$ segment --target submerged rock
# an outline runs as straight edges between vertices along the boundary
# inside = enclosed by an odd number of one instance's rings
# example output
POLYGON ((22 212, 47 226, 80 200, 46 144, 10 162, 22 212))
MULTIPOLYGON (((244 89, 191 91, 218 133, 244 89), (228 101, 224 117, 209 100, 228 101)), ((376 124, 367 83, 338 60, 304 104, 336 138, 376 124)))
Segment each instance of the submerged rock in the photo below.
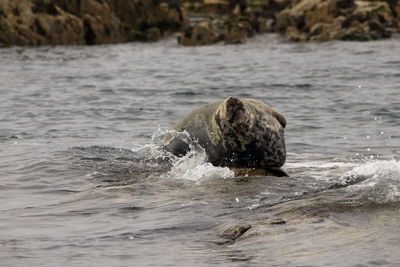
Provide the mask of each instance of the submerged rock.
POLYGON ((251 228, 251 225, 236 225, 225 230, 221 236, 224 238, 229 239, 233 241, 239 238, 251 228))
POLYGON ((171 33, 179 30, 188 20, 182 9, 175 5, 161 4, 155 0, 138 0, 128 1, 106 0, 102 1, 90 0, 81 1, 77 0, 54 0, 50 1, 42 0, 9 0, 0 2, 0 46, 17 45, 23 45, 66 44, 71 45, 116 43, 134 41, 155 41, 171 33))

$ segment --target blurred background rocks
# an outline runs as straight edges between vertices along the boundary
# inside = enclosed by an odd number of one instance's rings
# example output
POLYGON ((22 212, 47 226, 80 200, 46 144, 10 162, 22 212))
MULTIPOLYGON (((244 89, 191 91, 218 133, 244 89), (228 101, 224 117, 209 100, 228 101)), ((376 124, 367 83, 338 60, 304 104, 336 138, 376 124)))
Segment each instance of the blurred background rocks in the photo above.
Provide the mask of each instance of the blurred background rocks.
POLYGON ((396 0, 362 0, 214 0, 45 0, 0 0, 0 46, 19 45, 79 45, 104 44, 137 41, 156 41, 179 31, 178 43, 186 46, 209 45, 217 43, 240 44, 256 34, 267 33, 280 33, 286 40, 299 42, 314 41, 345 40, 366 41, 387 38, 399 32, 400 1, 396 0))
POLYGON ((132 0, 128 1, 110 0, 0 0, 0 45, 43 45, 47 44, 54 45, 62 44, 67 45, 102 44, 117 43, 135 41, 155 41, 181 29, 188 19, 179 5, 169 4, 154 0, 132 0))

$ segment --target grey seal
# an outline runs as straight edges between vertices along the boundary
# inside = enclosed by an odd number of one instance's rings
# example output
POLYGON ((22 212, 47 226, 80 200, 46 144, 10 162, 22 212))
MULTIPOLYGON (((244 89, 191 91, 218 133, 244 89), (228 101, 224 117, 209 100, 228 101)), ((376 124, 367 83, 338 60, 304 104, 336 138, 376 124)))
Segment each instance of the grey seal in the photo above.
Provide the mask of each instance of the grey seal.
POLYGON ((284 133, 284 129, 286 125, 286 120, 284 116, 264 103, 255 99, 243 98, 229 97, 224 100, 209 104, 193 111, 173 128, 177 132, 187 132, 190 140, 182 134, 171 134, 165 137, 163 144, 166 150, 177 156, 184 156, 190 149, 190 142, 194 142, 203 147, 208 157, 209 162, 216 166, 224 166, 232 168, 244 168, 265 170, 267 174, 278 176, 288 175, 279 168, 285 163, 286 157, 286 151, 284 133))

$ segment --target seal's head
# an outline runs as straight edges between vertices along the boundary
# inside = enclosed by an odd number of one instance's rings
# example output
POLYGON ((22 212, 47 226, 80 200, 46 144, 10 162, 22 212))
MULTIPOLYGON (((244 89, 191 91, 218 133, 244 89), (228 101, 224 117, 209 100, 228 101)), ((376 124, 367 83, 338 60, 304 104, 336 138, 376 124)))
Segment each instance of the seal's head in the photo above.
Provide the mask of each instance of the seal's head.
POLYGON ((244 104, 240 99, 233 97, 227 97, 222 103, 217 111, 217 113, 220 119, 233 123, 236 121, 240 121, 244 119, 246 120, 247 118, 246 110, 245 109, 244 104))
POLYGON ((243 133, 248 131, 251 129, 254 119, 254 117, 245 106, 245 105, 239 98, 233 97, 229 97, 224 100, 215 113, 215 120, 220 130, 222 137, 227 137, 224 135, 231 135, 235 132, 239 131, 243 133))
POLYGON ((286 121, 282 122, 281 115, 262 102, 248 99, 241 99, 233 97, 227 97, 215 111, 214 118, 215 124, 218 131, 218 141, 222 143, 226 151, 226 159, 230 161, 229 163, 225 162, 226 165, 232 165, 236 167, 249 166, 256 168, 280 167, 284 163, 286 155, 283 135, 283 131, 286 121))

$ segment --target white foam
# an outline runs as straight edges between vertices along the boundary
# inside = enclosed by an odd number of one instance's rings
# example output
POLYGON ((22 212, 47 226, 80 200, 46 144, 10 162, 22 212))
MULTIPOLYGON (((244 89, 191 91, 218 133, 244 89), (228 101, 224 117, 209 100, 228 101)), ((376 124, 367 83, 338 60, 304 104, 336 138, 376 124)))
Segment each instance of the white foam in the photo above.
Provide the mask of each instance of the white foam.
POLYGON ((339 161, 329 162, 324 161, 320 160, 322 161, 311 161, 293 162, 289 162, 284 165, 288 168, 309 168, 328 169, 337 168, 350 167, 354 167, 355 164, 351 162, 337 162, 339 161))
POLYGON ((220 167, 214 166, 210 163, 207 162, 207 156, 204 150, 201 150, 192 148, 186 156, 179 158, 173 163, 173 167, 171 169, 167 174, 168 178, 178 179, 192 181, 199 183, 204 180, 215 179, 225 179, 234 177, 234 172, 228 168, 224 167, 220 167))
POLYGON ((346 187, 349 192, 362 194, 367 197, 369 201, 380 204, 387 203, 400 202, 400 162, 393 160, 388 160, 384 161, 376 161, 363 164, 352 169, 340 177, 339 182, 343 184, 357 183, 346 187))
POLYGON ((152 137, 151 143, 135 150, 136 152, 140 152, 142 156, 149 158, 158 159, 162 158, 163 159, 168 158, 172 164, 171 168, 164 177, 168 179, 194 181, 200 183, 205 180, 216 179, 225 179, 234 177, 234 172, 228 168, 214 166, 208 162, 207 155, 204 149, 198 144, 196 140, 192 140, 187 132, 177 132, 173 130, 163 130, 158 128, 152 137), (167 135, 179 136, 183 140, 189 144, 189 151, 184 157, 178 157, 161 148, 160 144, 167 135))

